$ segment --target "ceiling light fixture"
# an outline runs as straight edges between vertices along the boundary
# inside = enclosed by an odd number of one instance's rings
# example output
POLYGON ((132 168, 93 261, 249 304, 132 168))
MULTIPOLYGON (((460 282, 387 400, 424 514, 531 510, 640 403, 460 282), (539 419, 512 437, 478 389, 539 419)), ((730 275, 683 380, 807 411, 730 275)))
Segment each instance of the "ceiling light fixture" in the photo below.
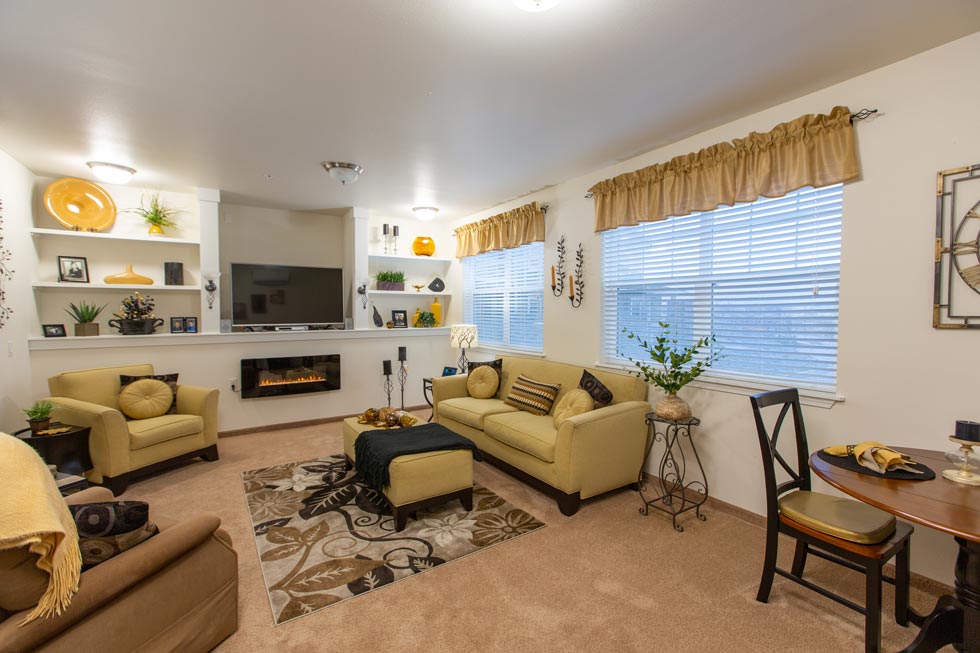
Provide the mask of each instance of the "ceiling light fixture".
POLYGON ((412 211, 416 218, 422 221, 428 221, 434 219, 439 210, 437 207, 419 207, 413 207, 412 211))
POLYGON ((346 185, 355 182, 363 171, 361 166, 353 163, 328 161, 320 163, 331 177, 339 181, 341 184, 346 185))
POLYGON ((530 12, 544 12, 556 6, 560 0, 513 0, 514 4, 521 9, 530 12))
POLYGON ((98 179, 106 183, 119 184, 127 184, 136 173, 134 168, 116 164, 104 162, 89 161, 87 164, 98 179))

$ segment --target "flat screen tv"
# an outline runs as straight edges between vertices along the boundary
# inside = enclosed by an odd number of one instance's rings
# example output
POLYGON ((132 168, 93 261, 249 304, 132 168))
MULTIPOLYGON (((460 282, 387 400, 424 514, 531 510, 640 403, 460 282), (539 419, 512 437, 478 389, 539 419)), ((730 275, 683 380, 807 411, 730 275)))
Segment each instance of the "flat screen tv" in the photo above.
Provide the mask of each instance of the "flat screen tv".
POLYGON ((343 270, 339 268, 306 267, 231 263, 232 289, 232 325, 237 326, 277 326, 340 325, 344 323, 343 294, 343 270))

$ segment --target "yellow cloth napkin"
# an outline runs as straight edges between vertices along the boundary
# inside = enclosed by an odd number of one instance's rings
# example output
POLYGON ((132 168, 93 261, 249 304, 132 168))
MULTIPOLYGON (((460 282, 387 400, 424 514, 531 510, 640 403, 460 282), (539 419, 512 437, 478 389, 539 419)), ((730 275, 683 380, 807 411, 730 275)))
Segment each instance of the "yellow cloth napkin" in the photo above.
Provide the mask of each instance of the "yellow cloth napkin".
POLYGON ((28 547, 31 552, 39 556, 36 566, 50 574, 47 588, 33 611, 23 620, 22 625, 38 618, 59 614, 66 609, 78 588, 82 561, 76 528, 69 509, 45 463, 31 447, 15 437, 0 432, 0 550, 28 547))
POLYGON ((858 464, 879 473, 884 473, 890 471, 900 470, 918 474, 925 473, 912 466, 913 460, 906 455, 896 451, 879 442, 873 441, 868 441, 853 445, 839 445, 825 448, 824 451, 828 454, 841 457, 854 456, 858 464))

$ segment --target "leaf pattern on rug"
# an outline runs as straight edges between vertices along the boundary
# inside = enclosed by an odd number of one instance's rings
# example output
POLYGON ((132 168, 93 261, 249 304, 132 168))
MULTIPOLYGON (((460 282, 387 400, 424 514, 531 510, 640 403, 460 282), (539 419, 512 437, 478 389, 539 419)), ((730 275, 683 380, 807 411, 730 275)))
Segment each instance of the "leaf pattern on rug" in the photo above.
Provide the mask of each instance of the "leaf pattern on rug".
POLYGON ((242 481, 275 622, 280 624, 373 590, 542 527, 543 523, 478 484, 474 488, 474 510, 467 513, 456 499, 436 508, 419 511, 402 532, 394 532, 394 523, 382 494, 366 487, 354 470, 347 470, 343 454, 321 459, 285 464, 242 473, 242 481))

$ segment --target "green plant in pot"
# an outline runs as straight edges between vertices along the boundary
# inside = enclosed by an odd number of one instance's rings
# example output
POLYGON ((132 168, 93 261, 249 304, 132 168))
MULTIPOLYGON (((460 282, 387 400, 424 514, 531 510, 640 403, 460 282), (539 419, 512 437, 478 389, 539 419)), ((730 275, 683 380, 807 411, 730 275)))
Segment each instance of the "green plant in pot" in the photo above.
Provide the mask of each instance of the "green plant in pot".
POLYGON ((50 427, 51 415, 54 408, 54 404, 46 400, 38 400, 29 408, 23 410, 27 418, 32 434, 36 434, 50 427))
POLYGON ((91 304, 81 300, 77 305, 71 302, 65 310, 76 322, 74 326, 74 336, 99 336, 99 324, 95 321, 99 315, 106 307, 106 305, 98 306, 91 304))
POLYGON ((672 337, 668 323, 658 322, 662 332, 651 343, 626 329, 621 330, 629 339, 636 340, 640 348, 647 352, 653 364, 627 357, 639 370, 632 374, 661 389, 666 394, 654 405, 654 412, 661 418, 672 420, 682 420, 692 416, 691 407, 677 395, 682 388, 699 376, 721 357, 720 352, 710 353, 698 359, 702 348, 712 345, 716 340, 714 335, 700 338, 691 345, 685 347, 680 345, 676 337, 672 337))
POLYGON ((432 328, 436 326, 436 322, 434 314, 431 312, 422 311, 417 314, 414 326, 421 328, 432 328))
POLYGON ((126 335, 152 334, 156 328, 163 324, 163 320, 155 317, 154 311, 155 303, 152 297, 143 297, 137 290, 134 293, 122 300, 119 313, 114 314, 115 319, 108 321, 109 326, 118 328, 121 334, 126 335))
POLYGON ((150 198, 148 203, 144 197, 141 207, 133 209, 129 209, 128 212, 135 213, 141 216, 150 227, 147 234, 156 236, 164 234, 163 228, 176 226, 175 217, 183 212, 182 210, 166 206, 161 199, 159 193, 154 193, 150 198))
POLYGON ((403 272, 395 271, 381 271, 376 275, 377 287, 378 290, 389 290, 404 291, 405 287, 405 276, 403 272))

